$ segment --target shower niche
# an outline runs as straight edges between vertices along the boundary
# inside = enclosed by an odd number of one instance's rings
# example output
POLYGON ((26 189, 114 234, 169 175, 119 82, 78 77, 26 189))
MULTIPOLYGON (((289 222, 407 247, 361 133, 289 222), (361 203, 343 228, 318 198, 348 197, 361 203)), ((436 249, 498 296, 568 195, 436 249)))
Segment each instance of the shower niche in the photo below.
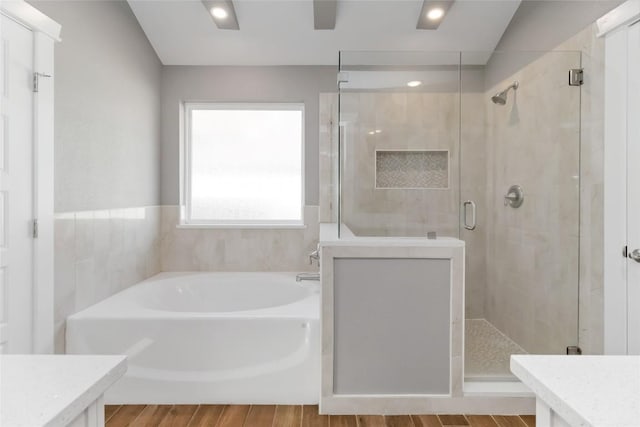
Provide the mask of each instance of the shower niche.
POLYGON ((375 156, 375 189, 448 189, 449 183, 449 150, 406 150, 376 149, 375 156))

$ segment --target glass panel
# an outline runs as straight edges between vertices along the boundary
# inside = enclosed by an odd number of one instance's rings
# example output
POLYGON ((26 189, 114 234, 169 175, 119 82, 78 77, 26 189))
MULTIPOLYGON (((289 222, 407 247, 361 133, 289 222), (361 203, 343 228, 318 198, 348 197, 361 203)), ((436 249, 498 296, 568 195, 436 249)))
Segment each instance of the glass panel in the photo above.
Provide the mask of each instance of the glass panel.
POLYGON ((339 230, 361 235, 386 236, 424 236, 431 230, 442 236, 458 236, 466 242, 466 294, 465 375, 468 380, 514 380, 509 370, 509 356, 515 353, 564 354, 567 346, 578 345, 580 182, 580 86, 568 86, 568 70, 581 67, 580 52, 477 52, 471 53, 343 52, 340 59, 339 124, 339 210, 339 230), (473 205, 477 220, 473 231, 462 227, 460 223, 471 222, 473 205))
MULTIPOLYGON (((465 375, 467 379, 513 379, 509 369, 509 356, 515 353, 564 354, 567 346, 577 345, 578 326, 580 166, 580 88, 568 84, 568 69, 581 68, 580 52, 520 52, 516 53, 494 53, 483 67, 463 66, 461 85, 462 96, 461 119, 461 193, 463 200, 473 200, 477 206, 477 227, 474 231, 462 230, 461 237, 467 244, 466 293, 465 375), (513 185, 519 185, 524 199, 518 208, 518 192, 513 185)), ((471 55, 463 53, 462 64, 471 63, 471 55)))
POLYGON ((339 152, 341 157, 339 215, 340 233, 347 228, 357 236, 426 236, 431 230, 442 236, 459 236, 459 109, 460 53, 394 52, 341 52, 340 59, 341 80, 339 93, 340 143, 339 152))

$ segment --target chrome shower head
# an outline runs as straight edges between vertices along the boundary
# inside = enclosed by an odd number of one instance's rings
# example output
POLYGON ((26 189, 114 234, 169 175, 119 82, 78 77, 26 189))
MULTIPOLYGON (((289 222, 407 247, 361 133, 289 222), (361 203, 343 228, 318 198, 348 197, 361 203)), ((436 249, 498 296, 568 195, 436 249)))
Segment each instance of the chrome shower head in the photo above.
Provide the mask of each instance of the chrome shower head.
POLYGON ((491 97, 492 102, 495 104, 500 105, 504 105, 506 104, 508 91, 511 89, 517 90, 519 86, 519 82, 515 81, 508 87, 504 90, 498 93, 491 97))
POLYGON ((494 95, 491 99, 494 104, 503 105, 507 104, 506 103, 506 91, 504 91, 494 95))

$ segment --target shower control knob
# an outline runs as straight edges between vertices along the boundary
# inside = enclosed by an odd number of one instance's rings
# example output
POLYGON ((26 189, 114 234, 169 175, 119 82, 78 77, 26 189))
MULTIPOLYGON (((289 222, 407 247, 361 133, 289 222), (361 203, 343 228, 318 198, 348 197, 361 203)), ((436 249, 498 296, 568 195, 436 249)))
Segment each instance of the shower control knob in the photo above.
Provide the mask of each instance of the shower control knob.
POLYGON ((639 263, 640 263, 640 249, 636 249, 632 251, 628 254, 628 256, 629 258, 639 263))
POLYGON ((504 197, 504 205, 509 206, 513 208, 519 208, 523 204, 524 198, 524 193, 522 187, 518 185, 512 185, 508 190, 506 195, 504 197))

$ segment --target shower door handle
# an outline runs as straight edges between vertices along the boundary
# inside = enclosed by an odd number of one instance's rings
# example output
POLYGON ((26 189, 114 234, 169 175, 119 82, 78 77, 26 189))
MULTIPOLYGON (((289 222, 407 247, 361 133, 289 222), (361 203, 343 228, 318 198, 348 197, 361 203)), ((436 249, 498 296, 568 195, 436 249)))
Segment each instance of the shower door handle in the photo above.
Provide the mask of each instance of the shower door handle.
POLYGON ((636 249, 630 252, 629 251, 628 257, 633 260, 639 263, 640 263, 640 249, 636 249))
POLYGON ((463 223, 465 229, 470 230, 475 230, 476 226, 476 204, 472 201, 468 200, 463 203, 463 214, 464 218, 463 223), (468 216, 467 211, 467 207, 471 205, 472 211, 471 219, 471 223, 470 225, 467 221, 468 216))

